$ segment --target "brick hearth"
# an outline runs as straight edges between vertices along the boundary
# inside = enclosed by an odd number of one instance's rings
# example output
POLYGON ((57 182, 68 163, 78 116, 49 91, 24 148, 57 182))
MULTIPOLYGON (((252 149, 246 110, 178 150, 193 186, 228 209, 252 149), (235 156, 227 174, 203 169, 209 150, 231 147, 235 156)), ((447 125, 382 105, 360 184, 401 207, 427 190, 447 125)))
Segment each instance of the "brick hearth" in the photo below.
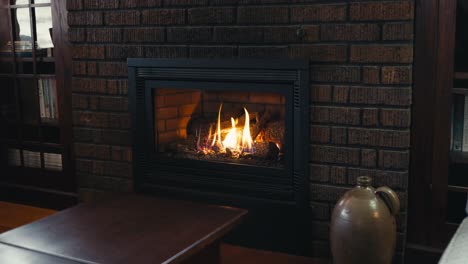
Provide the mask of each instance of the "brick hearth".
POLYGON ((341 194, 353 186, 358 175, 374 175, 376 185, 387 185, 398 190, 403 206, 399 221, 398 255, 402 255, 406 229, 406 202, 409 160, 413 53, 413 29, 414 1, 360 1, 338 0, 334 1, 286 0, 68 0, 69 39, 72 43, 73 63, 73 116, 76 163, 80 192, 84 199, 102 191, 132 191, 130 124, 127 94, 127 57, 181 58, 230 57, 309 58, 311 67, 311 90, 310 203, 313 243, 311 253, 316 256, 328 255, 328 230, 331 210, 341 194))

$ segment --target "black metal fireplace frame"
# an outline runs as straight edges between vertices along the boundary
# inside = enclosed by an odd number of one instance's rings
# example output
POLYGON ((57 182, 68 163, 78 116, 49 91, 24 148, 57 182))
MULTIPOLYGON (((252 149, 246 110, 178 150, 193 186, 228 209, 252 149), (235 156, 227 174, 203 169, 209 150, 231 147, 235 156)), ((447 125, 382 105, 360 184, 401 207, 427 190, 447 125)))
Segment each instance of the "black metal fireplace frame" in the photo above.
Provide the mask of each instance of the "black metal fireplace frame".
POLYGON ((299 207, 307 207, 308 193, 309 112, 308 62, 304 60, 236 59, 128 59, 129 92, 133 139, 133 168, 136 192, 149 193, 175 197, 206 200, 213 202, 226 203, 239 206, 263 205, 267 204, 292 205, 299 207), (186 160, 163 159, 156 155, 154 137, 153 97, 151 92, 159 87, 168 88, 220 89, 227 90, 269 92, 281 93, 286 99, 286 170, 235 164, 223 164, 186 160), (234 187, 239 188, 239 193, 229 193, 224 191, 234 187))

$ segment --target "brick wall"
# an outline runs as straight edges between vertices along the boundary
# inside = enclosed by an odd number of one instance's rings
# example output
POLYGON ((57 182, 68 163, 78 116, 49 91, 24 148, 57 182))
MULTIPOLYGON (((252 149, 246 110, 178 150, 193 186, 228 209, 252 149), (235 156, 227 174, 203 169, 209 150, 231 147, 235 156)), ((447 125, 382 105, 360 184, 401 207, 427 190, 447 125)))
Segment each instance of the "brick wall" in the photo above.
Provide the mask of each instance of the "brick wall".
POLYGON ((73 116, 77 172, 81 192, 85 197, 95 190, 132 191, 131 155, 129 130, 130 124, 127 94, 127 67, 125 61, 127 57, 183 58, 216 57, 240 57, 309 58, 311 66, 310 208, 313 216, 312 225, 315 239, 311 251, 315 256, 328 253, 328 230, 331 210, 340 195, 354 185, 357 175, 374 175, 375 185, 387 185, 398 190, 403 203, 399 224, 398 251, 400 255, 404 246, 411 118, 410 114, 413 58, 413 29, 414 1, 305 0, 68 0, 69 39, 73 44, 73 116))

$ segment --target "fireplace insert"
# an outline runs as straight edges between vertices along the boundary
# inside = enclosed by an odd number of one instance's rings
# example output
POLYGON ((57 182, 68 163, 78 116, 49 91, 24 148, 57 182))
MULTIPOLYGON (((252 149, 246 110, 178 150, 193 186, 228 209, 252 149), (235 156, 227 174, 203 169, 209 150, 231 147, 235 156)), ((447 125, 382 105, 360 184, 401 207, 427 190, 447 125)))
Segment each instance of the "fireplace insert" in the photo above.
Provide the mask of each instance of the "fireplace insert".
POLYGON ((307 188, 309 139, 308 62, 303 60, 229 59, 129 59, 129 90, 132 119, 135 185, 138 192, 205 200, 243 206, 255 204, 273 204, 307 206, 307 188))

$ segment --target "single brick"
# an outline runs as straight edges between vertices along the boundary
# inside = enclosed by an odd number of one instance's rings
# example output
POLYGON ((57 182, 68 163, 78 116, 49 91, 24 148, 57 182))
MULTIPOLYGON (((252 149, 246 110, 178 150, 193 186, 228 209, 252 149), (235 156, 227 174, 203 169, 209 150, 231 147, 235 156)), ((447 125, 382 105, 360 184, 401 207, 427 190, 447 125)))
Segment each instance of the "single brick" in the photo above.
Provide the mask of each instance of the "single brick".
POLYGON ((132 149, 129 147, 115 146, 111 146, 111 160, 115 161, 132 162, 132 149))
POLYGON ((77 94, 73 93, 72 96, 72 108, 75 109, 83 109, 85 110, 89 108, 89 99, 87 95, 77 94))
POLYGON ((310 164, 309 169, 309 174, 310 172, 309 178, 311 182, 329 182, 330 172, 330 167, 326 165, 310 164))
POLYGON ((71 47, 72 58, 91 59, 104 59, 105 57, 105 47, 103 46, 80 45, 79 45, 75 45, 71 47))
POLYGON ((99 110, 103 111, 124 112, 128 112, 128 98, 111 96, 100 96, 99 99, 99 110))
POLYGON ((352 45, 350 58, 352 62, 365 63, 409 63, 413 62, 413 49, 412 45, 352 45))
POLYGON ((116 80, 107 80, 107 87, 106 94, 113 95, 127 95, 128 93, 128 83, 127 79, 118 79, 116 80))
POLYGON ((77 78, 73 78, 72 83, 72 91, 75 92, 85 93, 96 94, 94 93, 102 94, 106 93, 106 80, 104 79, 95 79, 77 78))
POLYGON ((140 24, 140 13, 139 11, 131 10, 127 10, 125 11, 117 11, 107 12, 106 11, 104 20, 106 25, 136 25, 140 24))
POLYGON ((410 135, 409 131, 399 131, 378 129, 356 128, 349 128, 348 133, 348 138, 349 144, 354 145, 360 145, 378 147, 405 148, 408 148, 410 145, 410 135))
POLYGON ((74 61, 72 67, 72 72, 74 76, 79 76, 88 74, 87 73, 87 67, 86 62, 82 61, 74 61))
POLYGON ((88 11, 86 12, 72 12, 68 13, 68 23, 70 26, 87 25, 102 25, 103 23, 103 16, 102 12, 95 11, 95 12, 88 11))
POLYGON ((379 167, 385 169, 408 169, 409 167, 409 151, 398 151, 380 150, 379 153, 379 167))
POLYGON ((198 25, 202 24, 206 25, 221 24, 231 24, 235 22, 235 8, 213 7, 208 8, 194 8, 188 10, 188 23, 192 25, 198 25))
POLYGON ((267 43, 286 43, 297 42, 301 41, 301 39, 298 35, 297 33, 298 27, 284 26, 271 26, 264 28, 264 42, 267 43))
POLYGON ((374 127, 379 125, 379 109, 377 108, 365 108, 363 109, 362 110, 362 125, 365 126, 374 126, 374 127))
POLYGON ((330 207, 328 203, 323 203, 311 201, 309 205, 311 211, 311 215, 312 219, 325 220, 329 220, 330 218, 330 207))
POLYGON ((109 113, 109 128, 122 129, 129 129, 130 127, 131 122, 130 119, 130 115, 127 111, 126 113, 109 113))
POLYGON ((69 41, 72 42, 84 42, 86 39, 86 29, 84 28, 69 28, 68 33, 69 41))
POLYGON ((110 157, 110 146, 106 145, 87 144, 85 143, 75 143, 74 146, 76 156, 80 158, 95 158, 104 160, 108 160, 110 157))
POLYGON ((237 48, 233 46, 191 46, 189 49, 189 56, 193 58, 199 58, 207 57, 205 58, 228 57, 234 57, 236 56, 237 48))
POLYGON ((119 4, 119 1, 113 0, 83 0, 85 9, 117 9, 119 4))
POLYGON ((296 23, 310 22, 331 21, 346 21, 346 15, 347 9, 346 4, 329 4, 325 5, 317 5, 303 6, 291 7, 291 22, 296 23))
POLYGON ((239 7, 237 13, 237 22, 241 24, 281 24, 288 23, 289 19, 289 8, 284 6, 263 6, 259 7, 239 7))
POLYGON ((411 84, 412 82, 412 67, 410 66, 386 66, 382 67, 382 83, 385 84, 411 84))
POLYGON ((322 126, 312 125, 310 131, 310 141, 313 143, 326 143, 330 142, 330 128, 326 126, 322 126))
POLYGON ((403 189, 407 188, 408 176, 408 172, 392 171, 387 171, 374 169, 354 168, 348 168, 348 183, 353 185, 357 185, 357 177, 362 176, 368 176, 372 177, 372 185, 377 187, 380 186, 387 186, 391 188, 403 189))
POLYGON ((314 221, 310 223, 311 229, 311 233, 310 235, 316 239, 327 240, 329 239, 330 229, 330 223, 328 222, 314 221))
POLYGON ((364 66, 363 69, 363 83, 366 84, 380 84, 380 67, 376 66, 364 66))
POLYGON ((263 35, 264 29, 259 27, 215 27, 214 32, 214 40, 215 42, 232 44, 237 43, 256 43, 263 42, 263 35))
POLYGON ((353 66, 331 65, 319 65, 321 66, 312 65, 310 75, 311 81, 320 82, 344 83, 348 83, 352 82, 353 83, 360 82, 361 78, 361 70, 359 66, 353 66))
POLYGON ((142 11, 142 20, 143 24, 150 25, 179 25, 185 23, 185 10, 181 9, 159 9, 155 10, 146 10, 142 11))
POLYGON ((129 1, 121 1, 121 8, 128 8, 147 7, 145 8, 152 7, 160 7, 162 4, 162 0, 133 0, 129 1))
POLYGON ((359 165, 360 161, 360 150, 357 148, 338 147, 332 146, 328 146, 312 145, 310 149, 311 157, 311 161, 316 162, 321 162, 338 164, 353 165, 359 165))
POLYGON ((374 149, 362 149, 361 152, 361 166, 373 168, 377 166, 377 151, 374 149))
POLYGON ((139 57, 143 57, 143 47, 139 46, 119 45, 110 45, 106 47, 106 58, 111 59, 123 59, 139 57))
POLYGON ((128 68, 126 63, 118 62, 100 62, 98 66, 98 75, 101 76, 118 77, 122 77, 127 76, 128 72, 127 73, 128 68))
POLYGON ((81 10, 83 9, 83 0, 67 0, 66 3, 66 8, 68 11, 81 10))
POLYGON ((167 41, 170 42, 194 43, 211 42, 213 38, 213 33, 211 28, 205 27, 192 27, 188 28, 167 28, 167 41))
POLYGON ((316 44, 314 45, 295 45, 290 47, 290 57, 309 58, 313 62, 347 62, 347 45, 325 44, 316 44))
POLYGON ((105 128, 109 127, 109 120, 108 113, 97 112, 81 111, 73 111, 73 122, 74 126, 81 126, 90 127, 101 128, 105 128))
POLYGON ((311 84, 310 89, 311 102, 331 102, 332 90, 331 86, 327 85, 312 85, 311 84))
POLYGON ((383 25, 383 40, 412 40, 414 37, 414 29, 413 22, 400 22, 396 23, 387 23, 383 25))
POLYGON ((87 35, 87 41, 90 42, 99 42, 103 43, 116 42, 120 42, 121 40, 122 35, 121 33, 121 29, 117 28, 89 28, 88 27, 86 37, 87 35))
POLYGON ((411 105, 411 88, 399 88, 377 87, 351 87, 350 92, 350 103, 357 104, 380 105, 405 106, 411 105))
POLYGON ((347 86, 334 86, 333 91, 333 102, 338 103, 347 103, 349 99, 349 87, 347 86))
POLYGON ((345 127, 332 127, 331 132, 331 143, 334 144, 343 145, 347 144, 347 128, 345 127))
POLYGON ((334 107, 316 106, 311 107, 311 120, 314 122, 320 123, 341 124, 356 125, 360 124, 360 108, 340 107, 334 107))
POLYGON ((380 27, 376 24, 322 24, 320 31, 320 39, 324 41, 372 41, 379 40, 380 36, 380 27))
POLYGON ((341 187, 329 185, 317 184, 311 184, 310 193, 310 199, 314 201, 333 202, 335 202, 339 200, 344 194, 346 192, 351 188, 347 187, 341 187))
POLYGON ((345 167, 332 166, 331 168, 330 177, 330 183, 333 184, 339 185, 343 185, 347 183, 347 168, 345 167))
POLYGON ((210 0, 164 0, 164 5, 167 6, 201 6, 208 5, 209 1, 210 0))
POLYGON ((164 42, 165 40, 165 33, 164 28, 152 27, 150 28, 127 28, 123 29, 123 41, 126 42, 164 42))
POLYGON ((409 20, 414 18, 414 6, 413 1, 387 1, 383 2, 372 2, 352 3, 350 6, 350 16, 352 20, 364 21, 365 20, 409 20))
POLYGON ((409 128, 411 123, 411 111, 408 109, 382 109, 380 115, 380 119, 383 126, 396 127, 409 128))
POLYGON ((186 46, 177 46, 173 45, 175 46, 151 46, 145 47, 145 57, 162 58, 180 58, 187 57, 188 53, 188 51, 186 46))
POLYGON ((239 49, 239 57, 247 57, 268 58, 274 57, 277 58, 286 58, 288 53, 288 49, 287 46, 278 46, 274 47, 270 46, 241 46, 239 49))

